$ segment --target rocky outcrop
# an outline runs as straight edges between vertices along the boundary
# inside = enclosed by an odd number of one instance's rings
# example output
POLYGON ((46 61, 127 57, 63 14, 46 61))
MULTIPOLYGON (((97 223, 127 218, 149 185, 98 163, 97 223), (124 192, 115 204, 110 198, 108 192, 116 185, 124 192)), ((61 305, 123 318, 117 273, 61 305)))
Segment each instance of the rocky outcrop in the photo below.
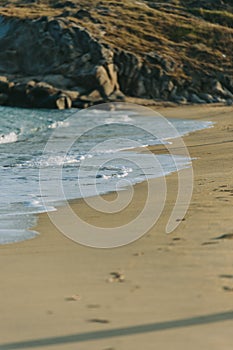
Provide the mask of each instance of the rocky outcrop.
MULTIPOLYGON (((224 102, 230 105, 233 100, 233 79, 231 75, 215 72, 206 74, 194 72, 187 67, 177 63, 173 58, 167 55, 162 55, 156 51, 146 53, 140 56, 106 44, 95 38, 85 29, 66 17, 44 17, 36 19, 27 19, 23 20, 0 16, 0 104, 3 105, 40 108, 58 108, 83 107, 102 102, 124 100, 124 95, 157 100, 167 100, 182 104, 189 103, 205 103, 224 102), (183 71, 186 78, 180 77, 177 71, 183 71)), ((88 11, 79 10, 76 15, 81 18, 86 18, 91 21, 95 20, 88 11)))
POLYGON ((170 57, 164 57, 155 52, 148 53, 143 57, 139 57, 133 54, 123 51, 115 50, 114 61, 118 69, 118 78, 120 89, 127 95, 152 99, 169 100, 180 104, 191 103, 199 104, 210 103, 216 103, 221 102, 229 104, 232 99, 233 102, 233 78, 229 75, 218 74, 217 72, 213 72, 212 75, 199 75, 195 72, 188 70, 189 79, 184 79, 178 78, 172 73, 183 67, 177 67, 176 62, 170 57))
POLYGON ((4 75, 0 80, 0 92, 8 96, 1 99, 5 104, 29 107, 56 108, 67 108, 71 106, 82 105, 82 100, 88 101, 88 95, 91 103, 108 100, 112 96, 122 98, 119 88, 116 68, 113 62, 113 52, 110 48, 94 39, 85 29, 63 18, 51 18, 45 17, 35 20, 22 20, 2 17, 0 23, 0 74, 4 75))

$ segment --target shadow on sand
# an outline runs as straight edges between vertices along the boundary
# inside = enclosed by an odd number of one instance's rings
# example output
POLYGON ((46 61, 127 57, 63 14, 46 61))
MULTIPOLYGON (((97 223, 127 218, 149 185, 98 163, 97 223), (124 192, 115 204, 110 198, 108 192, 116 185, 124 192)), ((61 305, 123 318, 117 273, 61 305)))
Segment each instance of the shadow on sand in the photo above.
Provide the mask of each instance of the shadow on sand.
POLYGON ((137 335, 147 333, 179 328, 202 325, 226 321, 233 320, 233 311, 225 312, 183 319, 163 322, 152 323, 141 325, 99 331, 89 332, 77 334, 73 334, 65 336, 37 339, 25 341, 4 344, 0 345, 0 350, 26 349, 30 348, 34 348, 46 346, 58 345, 83 342, 97 340, 105 339, 115 337, 120 337, 133 335, 137 335))

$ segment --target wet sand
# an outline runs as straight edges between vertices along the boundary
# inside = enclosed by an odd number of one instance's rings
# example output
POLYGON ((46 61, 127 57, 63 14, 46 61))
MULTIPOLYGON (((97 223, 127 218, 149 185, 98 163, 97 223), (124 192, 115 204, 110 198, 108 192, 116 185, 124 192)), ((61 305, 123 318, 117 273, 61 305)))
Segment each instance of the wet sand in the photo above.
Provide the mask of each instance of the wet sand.
MULTIPOLYGON (((189 210, 175 231, 169 235, 165 234, 165 228, 177 195, 177 173, 167 176, 167 195, 165 208, 158 222, 148 233, 134 243, 116 249, 96 249, 85 247, 73 242, 60 233, 51 222, 46 214, 40 215, 37 229, 40 233, 36 239, 0 247, 1 284, 0 291, 0 350, 14 349, 109 350, 141 349, 152 350, 156 348, 164 350, 193 350, 199 348, 207 350, 231 350, 233 345, 233 208, 233 107, 192 106, 174 108, 156 109, 165 116, 176 118, 210 120, 216 123, 214 127, 193 133, 184 139, 193 160, 194 180, 194 190, 189 210)), ((82 200, 72 202, 72 207, 84 220, 101 227, 111 227, 117 223, 119 218, 90 211, 82 200)), ((148 184, 142 183, 134 187, 135 191, 133 201, 127 211, 121 213, 121 222, 128 222, 136 215, 144 202, 148 184)), ((66 219, 66 208, 60 208, 56 214, 66 219)), ((109 194, 104 198, 110 201, 115 198, 115 194, 109 194)), ((164 151, 155 146, 154 151, 158 153, 164 151)), ((72 224, 66 220, 67 227, 72 224)))

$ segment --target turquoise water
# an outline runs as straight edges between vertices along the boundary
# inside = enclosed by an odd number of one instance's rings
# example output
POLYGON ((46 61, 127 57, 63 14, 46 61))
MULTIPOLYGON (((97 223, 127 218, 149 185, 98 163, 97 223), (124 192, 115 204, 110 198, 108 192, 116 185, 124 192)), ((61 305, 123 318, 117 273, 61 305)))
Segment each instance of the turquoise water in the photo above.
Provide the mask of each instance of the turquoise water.
POLYGON ((169 125, 173 125, 180 135, 211 126, 210 122, 178 120, 172 120, 168 124, 162 123, 157 116, 142 116, 134 110, 114 110, 110 111, 97 109, 81 111, 71 110, 66 111, 30 110, 16 108, 0 107, 0 170, 1 188, 0 211, 0 244, 15 242, 31 238, 38 234, 29 230, 36 222, 36 214, 50 210, 55 210, 55 206, 61 204, 63 199, 60 192, 57 188, 57 181, 61 176, 64 198, 69 199, 78 198, 101 194, 124 188, 128 185, 137 183, 149 178, 162 176, 191 165, 188 157, 177 156, 175 161, 170 155, 157 155, 156 159, 159 166, 155 166, 150 154, 140 154, 130 150, 134 147, 164 143, 169 139, 176 137, 169 125), (49 139, 54 148, 48 151, 44 150, 49 139), (41 194, 41 182, 43 189, 41 194))

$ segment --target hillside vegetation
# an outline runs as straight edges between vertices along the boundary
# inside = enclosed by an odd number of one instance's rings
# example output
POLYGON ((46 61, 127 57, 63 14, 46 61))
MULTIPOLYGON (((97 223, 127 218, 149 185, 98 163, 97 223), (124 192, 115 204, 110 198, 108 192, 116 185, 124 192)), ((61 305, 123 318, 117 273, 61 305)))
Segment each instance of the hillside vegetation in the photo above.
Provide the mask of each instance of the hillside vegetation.
MULTIPOLYGON (((25 18, 35 18, 43 16, 63 17, 87 29, 89 33, 103 43, 108 44, 110 48, 125 51, 134 55, 147 62, 148 67, 162 69, 156 76, 164 75, 163 70, 178 88, 190 87, 195 94, 200 91, 208 92, 209 87, 204 89, 199 85, 206 82, 200 81, 203 77, 220 80, 222 85, 226 79, 228 82, 226 88, 233 93, 231 89, 231 83, 233 87, 233 0, 227 0, 195 0, 174 0, 160 1, 140 0, 136 1, 132 0, 73 0, 69 1, 55 0, 14 0, 10 1, 0 0, 0 13, 7 16, 25 18), (170 69, 165 68, 170 65, 170 69)), ((152 98, 155 96, 150 96, 142 89, 142 95, 152 98)), ((132 89, 124 92, 133 95, 132 89)), ((162 98, 170 98, 166 94, 162 98)))

